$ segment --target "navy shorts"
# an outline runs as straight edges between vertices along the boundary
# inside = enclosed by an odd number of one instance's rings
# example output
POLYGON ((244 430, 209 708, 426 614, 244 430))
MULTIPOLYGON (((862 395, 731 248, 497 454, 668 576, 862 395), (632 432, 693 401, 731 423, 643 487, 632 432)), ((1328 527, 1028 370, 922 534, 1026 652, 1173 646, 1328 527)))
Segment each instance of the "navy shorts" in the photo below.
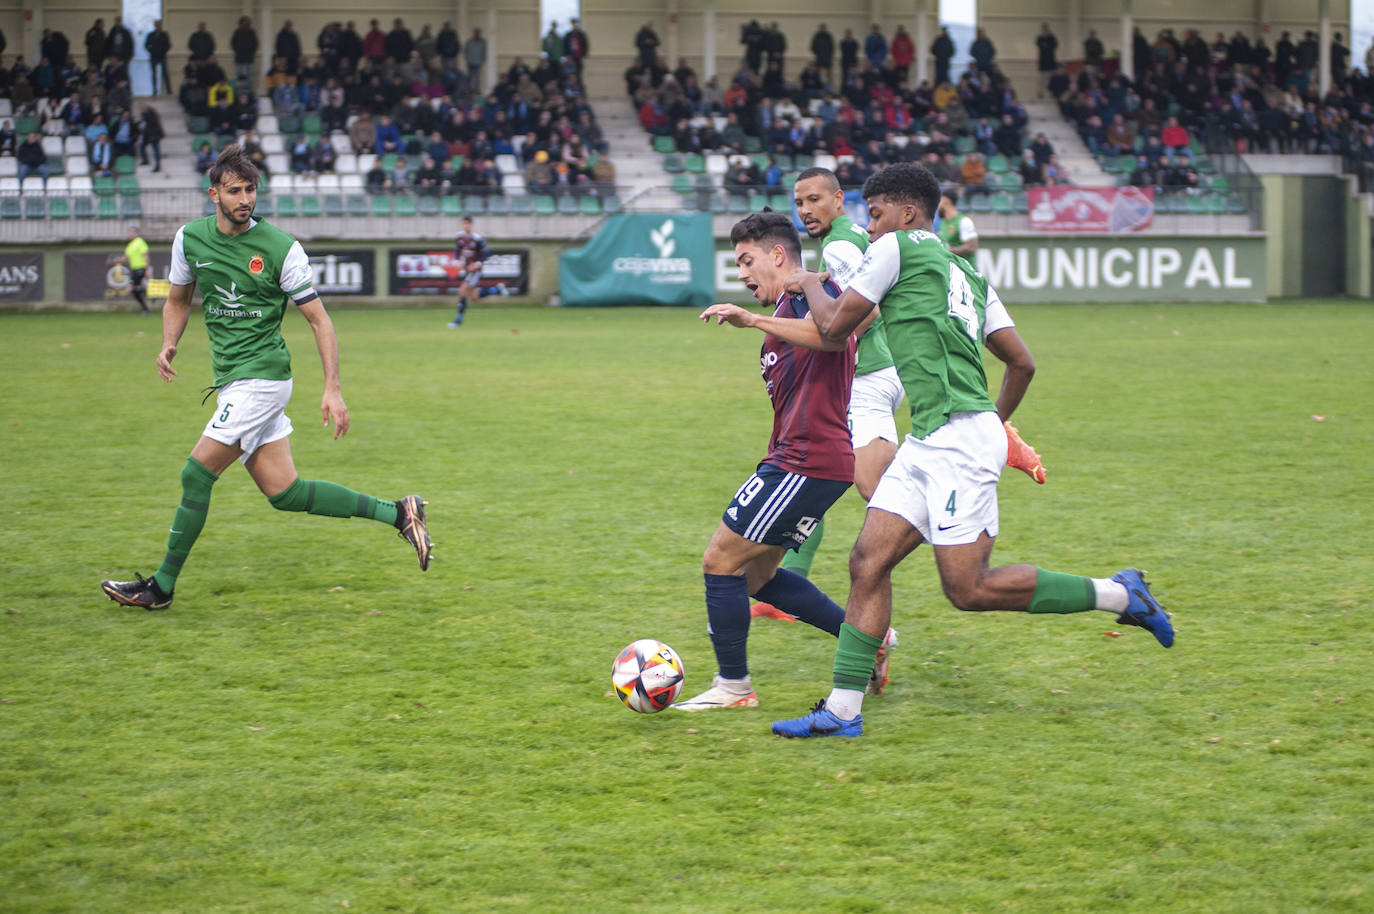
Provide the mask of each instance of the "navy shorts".
POLYGON ((827 510, 849 487, 851 483, 799 475, 762 462, 735 494, 721 519, 727 527, 744 538, 753 542, 796 549, 809 537, 827 510))

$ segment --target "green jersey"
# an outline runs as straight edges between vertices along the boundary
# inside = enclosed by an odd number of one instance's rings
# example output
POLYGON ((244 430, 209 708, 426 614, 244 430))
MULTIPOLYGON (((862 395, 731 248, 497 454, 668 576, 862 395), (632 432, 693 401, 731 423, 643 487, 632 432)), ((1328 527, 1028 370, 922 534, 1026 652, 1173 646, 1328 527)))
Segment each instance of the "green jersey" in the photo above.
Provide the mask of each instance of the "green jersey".
POLYGON ((886 326, 886 337, 910 405, 913 435, 922 439, 946 423, 953 412, 995 411, 983 367, 982 352, 989 287, 987 279, 964 259, 951 253, 935 234, 922 230, 888 233, 871 244, 849 286, 865 298, 880 305, 886 326))
POLYGON ((257 220, 239 235, 226 235, 218 229, 214 214, 184 225, 175 236, 169 280, 174 285, 199 284, 216 387, 244 378, 283 380, 290 378, 290 356, 280 329, 288 299, 300 306, 316 298, 309 260, 298 241, 270 224, 257 220))
MULTIPOLYGON (((859 227, 847 216, 841 215, 832 222, 828 232, 821 240, 821 255, 826 270, 841 291, 848 287, 869 245, 867 232, 859 227)), ((855 375, 867 374, 893 366, 893 359, 884 333, 883 320, 881 314, 859 340, 855 375)))
POLYGON ((948 219, 942 219, 937 233, 945 246, 951 249, 964 244, 978 237, 977 231, 971 218, 956 210, 948 219))

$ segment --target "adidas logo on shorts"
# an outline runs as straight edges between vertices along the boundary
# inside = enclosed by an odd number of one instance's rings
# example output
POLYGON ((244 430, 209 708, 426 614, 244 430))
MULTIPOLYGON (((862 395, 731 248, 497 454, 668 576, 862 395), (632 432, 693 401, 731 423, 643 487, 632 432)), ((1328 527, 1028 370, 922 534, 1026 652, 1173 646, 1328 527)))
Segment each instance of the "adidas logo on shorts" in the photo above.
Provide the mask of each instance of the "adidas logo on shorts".
POLYGON ((738 509, 734 506, 730 506, 727 510, 727 515, 733 520, 738 520, 738 509))

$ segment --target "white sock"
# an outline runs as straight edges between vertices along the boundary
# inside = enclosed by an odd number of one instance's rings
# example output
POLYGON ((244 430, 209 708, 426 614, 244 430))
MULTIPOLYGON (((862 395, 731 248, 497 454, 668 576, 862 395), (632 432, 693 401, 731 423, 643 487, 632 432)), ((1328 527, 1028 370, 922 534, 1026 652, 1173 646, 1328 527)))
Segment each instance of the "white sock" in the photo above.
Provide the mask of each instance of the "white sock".
POLYGON ((1129 595, 1123 584, 1109 579, 1101 579, 1093 578, 1091 580, 1095 590, 1096 604, 1097 609, 1119 615, 1129 607, 1129 595))
POLYGON ((753 691, 750 676, 746 675, 743 679, 729 679, 721 676, 717 673, 713 685, 735 694, 747 694, 753 691))
POLYGON ((860 690, 833 688, 825 703, 827 709, 838 718, 842 720, 852 720, 859 716, 865 693, 864 690, 860 690))

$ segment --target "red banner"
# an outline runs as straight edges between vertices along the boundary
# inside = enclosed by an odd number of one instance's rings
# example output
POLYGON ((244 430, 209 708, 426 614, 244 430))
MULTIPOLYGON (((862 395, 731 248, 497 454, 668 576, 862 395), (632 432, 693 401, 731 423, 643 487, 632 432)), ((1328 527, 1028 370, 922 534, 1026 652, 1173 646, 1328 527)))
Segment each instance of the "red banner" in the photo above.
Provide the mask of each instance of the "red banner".
POLYGON ((1032 229, 1048 231, 1119 233, 1137 231, 1149 226, 1153 217, 1153 188, 1093 188, 1060 185, 1049 187, 1030 187, 1026 189, 1029 224, 1032 229))

